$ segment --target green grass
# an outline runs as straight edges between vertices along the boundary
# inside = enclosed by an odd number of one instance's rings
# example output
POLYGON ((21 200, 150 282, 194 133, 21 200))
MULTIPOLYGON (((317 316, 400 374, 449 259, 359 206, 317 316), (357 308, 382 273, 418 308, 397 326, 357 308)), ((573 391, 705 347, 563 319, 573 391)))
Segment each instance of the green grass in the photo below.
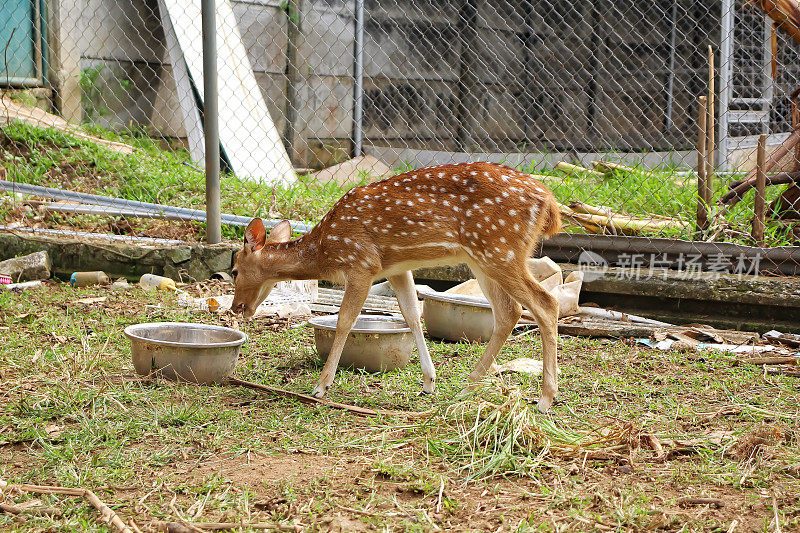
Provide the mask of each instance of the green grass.
MULTIPOLYGON (((205 203, 205 183, 203 174, 194 169, 186 151, 138 132, 122 134, 94 128, 89 131, 99 136, 128 143, 138 148, 134 155, 121 155, 90 142, 52 130, 42 129, 16 122, 0 129, 0 162, 6 169, 10 180, 65 188, 111 196, 202 209, 205 203)), ((535 164, 520 170, 545 176, 544 181, 553 191, 560 202, 580 201, 643 217, 650 215, 673 217, 694 225, 697 202, 694 176, 677 177, 670 166, 648 171, 617 172, 606 178, 565 174, 557 171, 535 172, 535 164)), ((224 174, 221 184, 222 212, 247 216, 282 217, 315 224, 346 190, 363 182, 368 176, 360 175, 344 188, 333 184, 317 184, 308 178, 301 177, 292 186, 266 186, 251 180, 224 174)), ((749 236, 754 193, 750 191, 741 202, 724 215, 726 230, 716 236, 716 240, 753 244, 749 236)), ((767 246, 796 245, 791 225, 768 223, 765 238, 767 246)), ((93 228, 103 223, 104 217, 72 216, 54 214, 48 216, 53 224, 93 228)), ((674 229, 648 236, 692 239, 692 229, 674 229)), ((727 177, 714 182, 714 197, 719 198, 727 191, 727 177)), ((241 239, 242 228, 224 227, 224 237, 241 239)), ((780 192, 781 187, 769 187, 766 201, 771 202, 780 192)), ((8 216, 10 209, 8 203, 0 203, 0 216, 8 216)), ((406 162, 398 166, 396 172, 411 170, 414 166, 406 162)), ((204 233, 203 224, 197 224, 200 239, 204 233)), ((570 226, 567 231, 584 231, 570 226)))
MULTIPOLYGON (((177 306, 174 295, 133 289, 119 292, 54 284, 37 291, 0 293, 0 480, 91 488, 123 518, 133 517, 141 527, 178 519, 175 510, 190 521, 300 522, 310 531, 372 527, 397 531, 432 531, 435 527, 480 530, 664 530, 726 531, 736 519, 741 530, 774 530, 772 500, 775 495, 782 531, 800 527, 800 481, 791 466, 800 463, 798 378, 765 375, 760 367, 732 364, 733 356, 716 353, 655 352, 626 342, 560 337, 561 390, 552 416, 534 412, 541 379, 519 374, 508 375, 468 396, 461 395, 465 378, 484 348, 479 344, 427 341, 438 372, 436 396, 421 396, 421 373, 415 356, 410 367, 380 375, 341 369, 329 396, 336 401, 389 410, 435 411, 430 418, 383 417, 372 419, 229 386, 204 386, 120 378, 133 373, 129 345, 121 330, 129 323, 176 320, 237 326, 234 316, 193 313, 177 306), (658 435, 665 447, 691 441, 694 451, 659 463, 637 437, 643 433, 658 435), (592 447, 588 439, 572 451, 564 446, 579 436, 608 434, 625 427, 626 448, 592 447), (676 499, 687 495, 721 497, 723 509, 680 508, 676 499), (86 307, 75 299, 107 295, 106 301, 86 307), (524 435, 537 436, 531 447, 524 435)), ((236 371, 240 378, 307 393, 321 372, 310 330, 263 318, 237 325, 249 335, 236 371)), ((30 517, 25 524, 0 513, 0 530, 108 531, 82 499, 42 495, 42 504, 64 510, 63 518, 30 517)), ((541 353, 537 334, 510 341, 501 351, 500 362, 541 353)), ((29 494, 10 495, 19 504, 37 497, 29 494)), ((230 290, 217 283, 211 291, 230 290)))

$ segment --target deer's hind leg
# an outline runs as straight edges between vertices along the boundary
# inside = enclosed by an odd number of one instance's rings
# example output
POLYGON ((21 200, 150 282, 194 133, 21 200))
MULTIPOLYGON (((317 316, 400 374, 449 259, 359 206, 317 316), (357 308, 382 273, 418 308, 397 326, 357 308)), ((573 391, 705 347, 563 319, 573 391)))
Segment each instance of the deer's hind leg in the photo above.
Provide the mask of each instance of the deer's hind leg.
POLYGON ((511 297, 530 311, 538 324, 542 340, 543 376, 542 393, 538 406, 540 411, 544 412, 548 411, 558 391, 557 331, 559 308, 557 299, 546 290, 533 278, 524 261, 499 268, 493 268, 486 273, 511 297))
POLYGON ((484 377, 491 369, 498 353, 510 335, 522 315, 522 306, 507 293, 498 282, 487 276, 477 268, 472 268, 482 291, 492 306, 493 318, 493 332, 481 358, 476 365, 469 377, 470 382, 477 381, 484 377))

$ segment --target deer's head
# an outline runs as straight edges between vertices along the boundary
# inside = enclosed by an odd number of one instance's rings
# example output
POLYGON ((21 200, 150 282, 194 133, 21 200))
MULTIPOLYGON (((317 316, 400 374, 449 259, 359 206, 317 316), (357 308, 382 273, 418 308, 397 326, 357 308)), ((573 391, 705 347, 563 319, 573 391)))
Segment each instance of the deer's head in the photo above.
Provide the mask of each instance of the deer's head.
POLYGON ((242 313, 245 318, 252 317, 259 305, 266 299, 277 282, 282 280, 273 267, 271 259, 279 244, 289 242, 291 235, 291 226, 287 220, 282 221, 271 230, 268 239, 263 222, 260 218, 255 218, 250 223, 245 232, 243 249, 237 253, 232 271, 235 287, 235 293, 231 309, 237 313, 242 313))

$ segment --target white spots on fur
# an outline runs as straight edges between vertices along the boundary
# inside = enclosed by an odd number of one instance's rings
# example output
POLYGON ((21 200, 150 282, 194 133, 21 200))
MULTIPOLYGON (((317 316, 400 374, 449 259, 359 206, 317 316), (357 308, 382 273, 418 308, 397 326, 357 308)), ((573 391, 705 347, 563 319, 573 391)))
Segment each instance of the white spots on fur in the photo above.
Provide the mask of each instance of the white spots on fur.
POLYGON ((350 261, 354 261, 356 259, 354 255, 350 254, 352 255, 348 255, 347 258, 350 261))
POLYGON ((515 231, 519 231, 519 224, 515 223, 513 226, 513 227, 515 231))
POLYGON ((343 239, 346 244, 348 244, 352 242, 352 240, 350 238, 346 237, 343 239))
POLYGON ((513 260, 515 256, 515 252, 512 250, 508 250, 506 256, 505 261, 507 261, 508 262, 513 260))
POLYGON ((500 226, 504 226, 506 225, 506 221, 504 219, 500 219, 499 218, 498 223, 500 226))
POLYGON ((499 240, 501 241, 499 242, 505 243, 507 242, 506 238, 501 236, 499 240))
POLYGON ((473 210, 469 209, 467 211, 466 209, 465 215, 467 216, 471 216, 472 211, 473 210))
POLYGON ((445 174, 444 172, 440 172, 439 174, 438 172, 438 178, 443 178, 445 174))
POLYGON ((511 216, 515 216, 517 214, 517 210, 516 209, 513 209, 509 210, 509 215, 511 216))
POLYGON ((328 234, 327 239, 336 241, 340 239, 339 238, 337 235, 329 235, 328 234))
POLYGON ((447 200, 443 200, 442 203, 442 205, 446 207, 450 206, 450 202, 447 200))
POLYGON ((330 225, 331 228, 335 228, 337 225, 337 223, 336 222, 332 222, 330 225))
POLYGON ((470 174, 472 176, 476 176, 478 174, 477 171, 471 171, 470 174))

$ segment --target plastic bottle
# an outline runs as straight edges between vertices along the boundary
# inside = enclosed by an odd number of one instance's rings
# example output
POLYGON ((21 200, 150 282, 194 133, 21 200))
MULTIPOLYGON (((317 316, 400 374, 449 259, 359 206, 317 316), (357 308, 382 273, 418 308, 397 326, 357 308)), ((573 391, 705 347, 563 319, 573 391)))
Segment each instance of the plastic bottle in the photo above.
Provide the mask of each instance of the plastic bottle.
POLYGON ((140 277, 139 285, 144 288, 149 289, 167 290, 176 291, 177 289, 174 280, 166 277, 152 274, 145 274, 140 277))
POLYGON ((70 280, 69 282, 72 287, 82 287, 101 284, 105 285, 110 283, 110 278, 102 271, 89 271, 85 272, 75 272, 70 276, 70 280))

